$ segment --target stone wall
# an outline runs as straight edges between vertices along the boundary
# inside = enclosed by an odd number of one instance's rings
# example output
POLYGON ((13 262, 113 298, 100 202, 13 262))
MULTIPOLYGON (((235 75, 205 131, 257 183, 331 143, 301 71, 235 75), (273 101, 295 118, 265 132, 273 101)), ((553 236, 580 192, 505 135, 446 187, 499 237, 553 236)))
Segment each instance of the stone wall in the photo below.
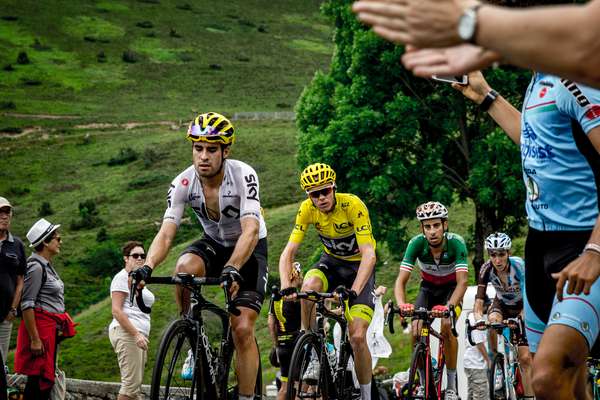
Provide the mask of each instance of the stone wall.
MULTIPOLYGON (((84 380, 68 378, 66 380, 67 395, 66 400, 116 400, 120 385, 119 383, 84 380)), ((14 386, 18 386, 22 391, 26 381, 26 377, 21 375, 9 375, 9 385, 14 386)), ((150 399, 150 385, 142 385, 143 399, 150 399)), ((274 399, 274 397, 263 396, 264 400, 274 399)))

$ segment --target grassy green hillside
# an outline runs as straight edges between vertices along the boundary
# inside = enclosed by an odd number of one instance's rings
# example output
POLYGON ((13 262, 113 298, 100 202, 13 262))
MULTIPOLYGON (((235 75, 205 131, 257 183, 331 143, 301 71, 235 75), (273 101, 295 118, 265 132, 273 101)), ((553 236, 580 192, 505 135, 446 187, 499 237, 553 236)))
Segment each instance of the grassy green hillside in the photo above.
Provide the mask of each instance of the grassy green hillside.
MULTIPOLYGON (((1 108, 9 112, 74 115, 83 120, 108 122, 138 120, 188 119, 192 112, 211 109, 224 112, 262 110, 291 110, 301 90, 317 69, 324 68, 328 65, 332 49, 329 26, 319 12, 320 1, 266 0, 202 1, 186 2, 182 0, 60 1, 7 0, 0 3, 0 76, 1 108), (17 62, 20 52, 25 52, 30 63, 17 62), (123 60, 124 51, 133 54, 129 63, 123 60)), ((25 122, 9 120, 0 125, 0 129, 25 122)))

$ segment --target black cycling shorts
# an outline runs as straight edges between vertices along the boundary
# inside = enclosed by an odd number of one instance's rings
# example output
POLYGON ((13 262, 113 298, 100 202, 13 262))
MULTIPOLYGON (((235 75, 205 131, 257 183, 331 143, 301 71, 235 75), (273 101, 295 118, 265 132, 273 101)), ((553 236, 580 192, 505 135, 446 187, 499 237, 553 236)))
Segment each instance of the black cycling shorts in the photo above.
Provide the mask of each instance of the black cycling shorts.
MULTIPOLYGON (((324 252, 318 262, 306 273, 305 279, 316 275, 322 281, 324 286, 323 290, 327 292, 331 292, 341 285, 349 289, 351 288, 357 275, 360 262, 356 261, 341 260, 324 252)), ((373 292, 375 288, 375 272, 374 269, 362 291, 355 300, 350 301, 350 315, 354 317, 358 317, 363 319, 370 323, 373 315, 375 300, 373 292)))
MULTIPOLYGON (((495 297, 492 302, 492 303, 487 311, 488 315, 494 312, 501 314, 503 319, 516 318, 520 315, 523 310, 523 301, 515 305, 507 305, 502 302, 499 298, 495 297)), ((521 330, 523 330, 522 334, 518 335, 517 342, 517 346, 528 346, 527 339, 524 330, 524 322, 521 330)))
POLYGON ((280 366, 281 377, 282 381, 287 381, 289 374, 291 359, 292 355, 295 345, 295 341, 291 342, 283 345, 279 343, 276 348, 277 354, 278 359, 280 366))
POLYGON ((444 285, 434 285, 425 281, 421 281, 421 286, 414 305, 416 309, 423 307, 430 311, 435 305, 447 305, 456 287, 456 282, 449 283, 444 285))
MULTIPOLYGON (((253 252, 246 263, 242 267, 240 271, 243 281, 240 286, 237 296, 233 301, 235 306, 250 308, 258 313, 260 313, 265 294, 268 276, 267 253, 267 240, 264 238, 259 240, 253 252)), ((209 237, 205 235, 203 238, 194 242, 183 251, 181 255, 189 253, 197 255, 203 259, 206 267, 206 275, 209 277, 219 277, 225 265, 233 253, 234 247, 226 247, 221 245, 209 237)))
POLYGON ((542 322, 547 323, 556 293, 556 280, 551 277, 552 273, 559 272, 580 255, 591 234, 591 231, 540 231, 530 227, 525 244, 525 271, 526 291, 528 304, 542 322))

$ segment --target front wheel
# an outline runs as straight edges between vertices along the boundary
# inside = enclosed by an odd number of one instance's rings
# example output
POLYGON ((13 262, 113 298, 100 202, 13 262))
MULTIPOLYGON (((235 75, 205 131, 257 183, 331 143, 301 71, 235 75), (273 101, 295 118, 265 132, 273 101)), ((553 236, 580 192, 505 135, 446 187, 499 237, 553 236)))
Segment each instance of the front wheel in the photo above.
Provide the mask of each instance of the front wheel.
POLYGON ((426 400, 436 398, 435 393, 435 387, 433 384, 433 378, 430 373, 432 369, 427 370, 427 358, 428 358, 426 346, 419 342, 414 348, 409 371, 409 378, 407 383, 402 390, 402 399, 407 400, 426 400), (426 390, 427 382, 429 382, 429 390, 426 390))
POLYGON ((215 387, 206 383, 203 365, 204 361, 195 362, 196 336, 192 322, 185 320, 176 320, 171 323, 162 338, 157 355, 152 375, 150 399, 155 400, 179 399, 184 400, 213 398, 210 389, 215 387))
POLYGON ((307 399, 318 400, 326 400, 330 399, 328 389, 327 374, 324 369, 330 367, 325 363, 321 364, 321 344, 317 335, 311 332, 307 332, 298 338, 291 357, 286 396, 287 400, 307 399))
POLYGON ((490 400, 508 400, 506 394, 506 380, 504 364, 504 359, 503 354, 497 353, 492 360, 492 364, 491 368, 489 372, 489 394, 490 400))
POLYGON ((335 384, 341 396, 341 399, 356 400, 360 400, 361 398, 360 387, 356 375, 352 347, 347 343, 343 346, 344 350, 341 354, 339 364, 337 369, 340 382, 336 381, 335 384))

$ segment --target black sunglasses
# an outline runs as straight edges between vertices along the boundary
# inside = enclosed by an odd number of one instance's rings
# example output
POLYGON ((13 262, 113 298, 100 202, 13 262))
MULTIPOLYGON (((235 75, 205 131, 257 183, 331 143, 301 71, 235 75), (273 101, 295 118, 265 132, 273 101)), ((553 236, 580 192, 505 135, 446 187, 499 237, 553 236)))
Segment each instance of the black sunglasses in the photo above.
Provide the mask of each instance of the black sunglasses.
POLYGON ((131 257, 137 260, 138 259, 146 260, 146 255, 142 253, 133 253, 128 256, 131 257))
POLYGON ((316 199, 320 197, 321 195, 326 196, 327 196, 332 192, 333 188, 332 186, 321 189, 309 192, 308 195, 312 198, 316 199))

